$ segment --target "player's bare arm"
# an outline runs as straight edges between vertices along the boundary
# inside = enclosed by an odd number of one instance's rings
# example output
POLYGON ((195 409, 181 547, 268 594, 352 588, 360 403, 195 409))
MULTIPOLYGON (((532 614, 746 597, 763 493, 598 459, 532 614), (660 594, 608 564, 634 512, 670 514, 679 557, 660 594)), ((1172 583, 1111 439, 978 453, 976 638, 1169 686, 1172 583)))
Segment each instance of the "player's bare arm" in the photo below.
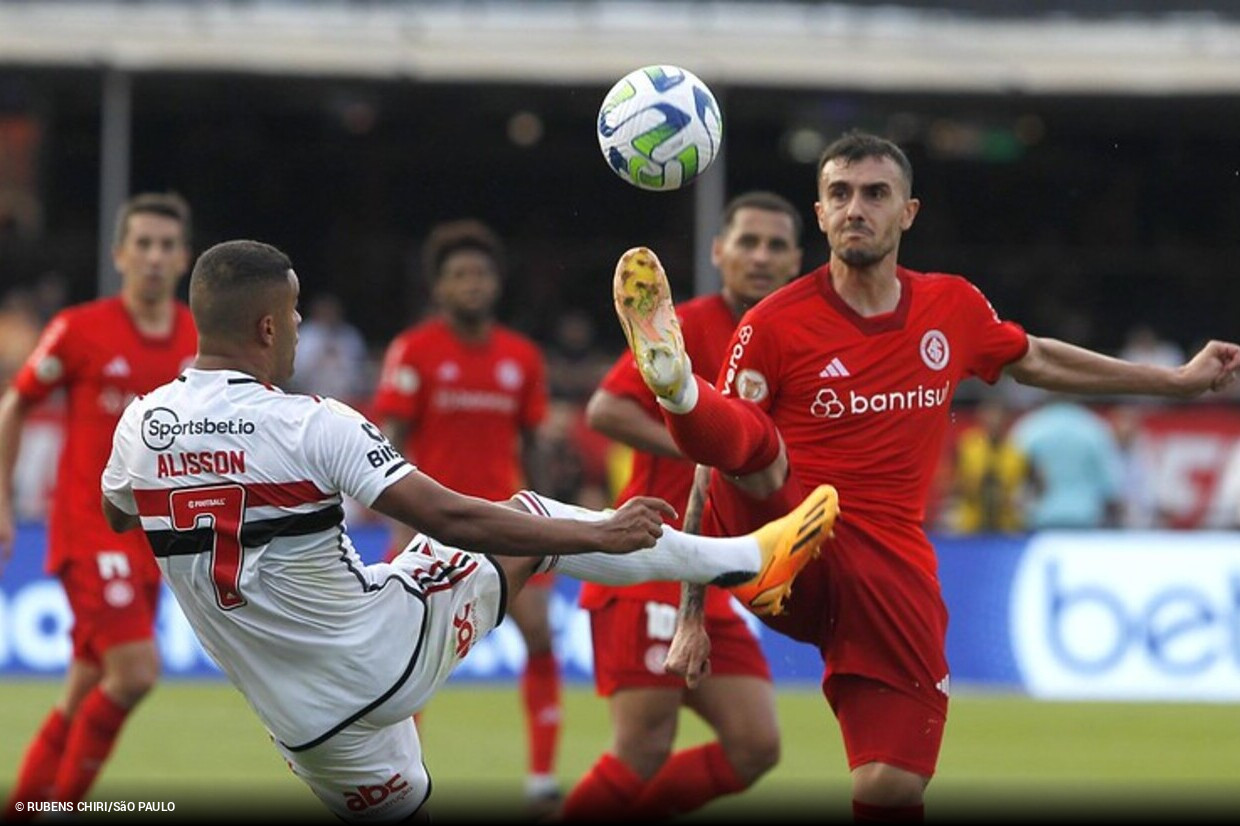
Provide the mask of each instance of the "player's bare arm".
POLYGON ((1055 339, 1030 336, 1027 354, 1007 367, 1007 372, 1020 383, 1060 392, 1103 394, 1117 393, 1185 397, 1193 397, 1209 391, 1221 390, 1235 380, 1240 366, 1240 344, 1210 340, 1188 363, 1176 368, 1134 363, 1111 357, 1055 339))
POLYGON ((20 443, 20 438, 28 407, 15 389, 9 388, 0 397, 0 574, 9 559, 16 532, 13 504, 13 479, 20 443))
MULTIPOLYGON (((681 596, 676 629, 664 664, 665 672, 683 677, 688 688, 695 688, 709 673, 710 639, 705 627, 705 610, 706 586, 682 582, 681 596)), ((686 532, 696 533, 700 530, 701 518, 711 468, 699 464, 695 471, 694 481, 686 507, 684 526, 686 532)))
POLYGON ((678 458, 683 456, 664 424, 652 418, 633 400, 600 388, 594 392, 587 405, 586 413, 588 425, 593 429, 635 449, 659 456, 678 458))
POLYGON ((663 500, 642 496, 630 501, 605 520, 594 522, 563 519, 550 519, 506 508, 486 500, 457 493, 416 470, 389 486, 371 505, 374 510, 418 529, 446 544, 476 552, 510 556, 567 555, 590 552, 624 553, 653 546, 662 533, 663 519, 676 517, 674 509, 663 500))

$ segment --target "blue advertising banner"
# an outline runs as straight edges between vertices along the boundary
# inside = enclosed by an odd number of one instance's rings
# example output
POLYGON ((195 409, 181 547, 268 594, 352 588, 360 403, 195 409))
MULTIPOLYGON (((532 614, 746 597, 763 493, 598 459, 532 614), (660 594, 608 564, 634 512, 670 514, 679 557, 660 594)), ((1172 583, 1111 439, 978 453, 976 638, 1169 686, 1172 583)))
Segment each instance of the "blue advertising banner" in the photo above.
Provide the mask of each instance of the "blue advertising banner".
MULTIPOLYGON (((1240 534, 1229 532, 1050 532, 1025 537, 935 537, 944 595, 950 615, 947 645, 952 684, 1022 691, 1044 699, 1240 701, 1240 534)), ((44 536, 41 524, 20 527, 12 558, 0 582, 0 677, 60 675, 70 655, 68 633, 72 619, 58 582, 43 573, 44 536)), ((577 605, 578 582, 558 576, 550 609, 556 649, 566 680, 591 681, 593 656, 588 617, 577 605)), ((220 673, 202 649, 167 588, 156 628, 166 677, 220 678, 220 673)), ((521 672, 526 657, 521 635, 508 621, 476 646, 451 679, 464 681, 512 678, 521 672)), ((771 632, 750 616, 777 681, 817 684, 822 670, 817 650, 771 632)), ((365 526, 350 532, 359 551, 366 560, 379 559, 387 540, 383 526, 365 526)))

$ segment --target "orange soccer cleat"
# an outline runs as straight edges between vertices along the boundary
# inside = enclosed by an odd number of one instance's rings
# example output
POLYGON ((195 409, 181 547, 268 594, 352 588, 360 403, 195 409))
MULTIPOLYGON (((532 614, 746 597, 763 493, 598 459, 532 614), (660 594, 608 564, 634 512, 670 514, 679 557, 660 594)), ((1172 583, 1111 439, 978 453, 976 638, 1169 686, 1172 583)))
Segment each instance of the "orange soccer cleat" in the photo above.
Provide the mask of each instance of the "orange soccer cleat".
POLYGON ((819 556, 823 541, 833 534, 833 527, 839 512, 839 495, 833 486, 825 484, 818 487, 792 512, 763 526, 751 534, 757 541, 762 553, 763 565, 759 573, 751 579, 728 589, 750 610, 757 615, 770 616, 782 614, 784 600, 790 595, 794 579, 811 561, 819 556))
POLYGON ((674 401, 679 397, 687 381, 691 380, 692 370, 685 348, 665 271, 654 252, 644 247, 635 247, 623 253, 616 267, 613 283, 613 294, 616 311, 643 379, 651 391, 659 398, 674 401))

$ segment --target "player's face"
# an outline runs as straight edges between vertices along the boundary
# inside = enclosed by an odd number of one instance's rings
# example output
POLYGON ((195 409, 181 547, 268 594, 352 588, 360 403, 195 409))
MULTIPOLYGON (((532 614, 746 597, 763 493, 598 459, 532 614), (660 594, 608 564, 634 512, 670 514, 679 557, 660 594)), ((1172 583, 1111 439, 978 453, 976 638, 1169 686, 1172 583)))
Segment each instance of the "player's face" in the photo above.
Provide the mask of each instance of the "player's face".
POLYGON ((751 306, 793 278, 800 271, 801 253, 792 216, 782 212, 746 207, 735 212, 731 223, 712 243, 712 261, 720 272, 724 291, 744 306, 751 306))
POLYGON ((458 319, 468 322, 484 321, 490 317, 500 294, 500 276, 491 257, 480 250, 465 249, 454 252, 443 261, 440 276, 434 287, 435 301, 448 313, 458 319))
POLYGON ((122 278, 122 290, 142 303, 158 303, 172 299, 179 281, 188 270, 190 258, 181 223, 176 219, 154 213, 138 213, 128 216, 126 230, 120 243, 113 248, 113 263, 122 278))
POLYGON ((288 270, 289 287, 280 293, 273 316, 275 324, 273 381, 278 384, 285 382, 293 376, 295 355, 299 335, 298 331, 302 318, 297 308, 300 287, 298 278, 294 270, 288 270))
POLYGON ((909 195, 906 182, 897 163, 888 157, 868 157, 850 163, 843 159, 833 159, 824 164, 819 183, 819 201, 814 204, 819 226, 825 235, 833 256, 852 266, 865 268, 896 254, 902 233, 911 227, 920 203, 909 195))

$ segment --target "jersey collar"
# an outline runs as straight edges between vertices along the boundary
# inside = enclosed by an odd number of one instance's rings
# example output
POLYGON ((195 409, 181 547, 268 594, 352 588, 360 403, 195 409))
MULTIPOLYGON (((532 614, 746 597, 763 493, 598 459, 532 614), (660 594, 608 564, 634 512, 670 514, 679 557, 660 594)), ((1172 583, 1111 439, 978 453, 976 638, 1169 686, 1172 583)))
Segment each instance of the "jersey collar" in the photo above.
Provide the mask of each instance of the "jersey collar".
POLYGON ((906 322, 911 304, 912 290, 912 280, 910 271, 902 267, 897 267, 896 274, 901 283, 901 293, 896 308, 891 312, 869 317, 862 316, 844 301, 834 289, 828 264, 819 268, 815 274, 818 289, 823 298, 845 319, 864 335, 874 335, 902 329, 906 322))

